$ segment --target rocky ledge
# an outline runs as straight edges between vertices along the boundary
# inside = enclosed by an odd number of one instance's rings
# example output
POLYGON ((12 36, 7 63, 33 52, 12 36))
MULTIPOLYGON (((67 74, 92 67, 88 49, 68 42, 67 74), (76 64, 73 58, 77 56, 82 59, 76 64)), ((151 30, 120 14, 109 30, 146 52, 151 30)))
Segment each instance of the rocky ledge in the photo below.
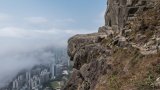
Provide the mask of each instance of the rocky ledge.
POLYGON ((64 90, 159 90, 160 88, 160 29, 160 0, 108 0, 107 10, 105 16, 105 22, 106 20, 105 26, 100 27, 97 33, 87 34, 83 35, 79 34, 72 37, 68 40, 68 54, 70 58, 74 63, 74 67, 72 75, 66 86, 65 85, 64 90))

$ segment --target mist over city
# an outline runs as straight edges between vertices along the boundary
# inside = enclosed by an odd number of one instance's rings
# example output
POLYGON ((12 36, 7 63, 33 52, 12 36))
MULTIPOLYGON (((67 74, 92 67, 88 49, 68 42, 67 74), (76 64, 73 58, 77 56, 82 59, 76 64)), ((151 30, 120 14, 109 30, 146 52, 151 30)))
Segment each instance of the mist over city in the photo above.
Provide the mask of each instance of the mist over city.
MULTIPOLYGON (((15 1, 9 0, 2 0, 0 3, 0 90, 46 90, 50 86, 45 86, 42 84, 52 82, 61 76, 68 78, 71 71, 69 69, 72 65, 67 54, 67 42, 70 37, 77 34, 82 34, 96 32, 98 26, 103 24, 104 13, 105 13, 104 9, 106 4, 104 4, 105 0, 99 2, 95 1, 91 3, 90 0, 86 1, 85 0, 79 1, 70 0, 69 2, 56 0, 13 0, 15 1), (92 4, 90 6, 88 8, 88 3, 92 4), (48 78, 44 81, 43 78, 48 78), (98 8, 94 7, 98 5, 98 8), (64 75, 65 72, 68 75, 64 75)), ((60 81, 55 81, 56 83, 60 81)))

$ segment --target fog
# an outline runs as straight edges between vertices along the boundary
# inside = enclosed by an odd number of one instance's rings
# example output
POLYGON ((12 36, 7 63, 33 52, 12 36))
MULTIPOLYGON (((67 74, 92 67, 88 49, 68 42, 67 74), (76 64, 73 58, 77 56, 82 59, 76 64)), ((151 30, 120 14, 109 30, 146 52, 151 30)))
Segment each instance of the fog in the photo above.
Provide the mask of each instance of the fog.
POLYGON ((29 39, 31 40, 20 39, 14 38, 4 38, 2 39, 6 41, 0 41, 1 45, 0 43, 0 87, 1 87, 8 83, 12 78, 16 76, 16 74, 22 70, 27 69, 29 69, 36 65, 50 62, 50 60, 49 60, 54 54, 49 52, 45 52, 44 49, 47 47, 55 48, 55 47, 52 42, 43 41, 43 39, 41 42, 37 42, 36 40, 29 39), (50 46, 53 45, 52 47, 50 46))
POLYGON ((50 62, 49 61, 48 59, 52 56, 53 56, 53 53, 46 52, 42 51, 47 47, 58 48, 65 47, 66 45, 66 40, 68 36, 69 38, 69 34, 67 35, 60 35, 60 33, 56 33, 54 32, 55 30, 42 31, 38 30, 28 30, 16 28, 6 28, 4 29, 0 29, 1 33, 0 31, 0 87, 1 87, 7 84, 12 78, 16 76, 16 74, 22 70, 27 69, 29 69, 36 65, 46 63, 50 62), (60 41, 57 43, 58 40, 62 40, 60 41))
POLYGON ((104 9, 105 5, 106 4, 102 5, 98 2, 104 3, 104 1, 95 1, 91 3, 88 1, 78 1, 68 2, 56 0, 20 0, 16 1, 12 0, 2 0, 0 4, 1 9, 0 14, 0 88, 4 86, 18 74, 21 70, 30 69, 34 66, 40 64, 49 63, 54 60, 53 57, 54 53, 46 52, 45 48, 67 48, 67 40, 72 36, 76 34, 90 33, 98 30, 98 26, 101 26, 104 15, 100 14, 104 9), (87 5, 91 5, 90 9, 87 5), (83 8, 79 8, 79 6, 83 6, 83 8), (85 3, 78 3, 83 2, 85 3))
POLYGON ((26 69, 30 69, 34 66, 40 64, 49 63, 55 59, 53 58, 52 58, 54 54, 50 52, 46 52, 45 49, 46 48, 66 48, 68 38, 76 34, 77 33, 88 33, 87 30, 79 30, 79 32, 76 32, 72 30, 62 30, 58 29, 40 30, 31 30, 20 28, 13 27, 9 27, 7 28, 1 28, 0 31, 0 87, 2 87, 4 86, 14 77, 22 70, 26 69))

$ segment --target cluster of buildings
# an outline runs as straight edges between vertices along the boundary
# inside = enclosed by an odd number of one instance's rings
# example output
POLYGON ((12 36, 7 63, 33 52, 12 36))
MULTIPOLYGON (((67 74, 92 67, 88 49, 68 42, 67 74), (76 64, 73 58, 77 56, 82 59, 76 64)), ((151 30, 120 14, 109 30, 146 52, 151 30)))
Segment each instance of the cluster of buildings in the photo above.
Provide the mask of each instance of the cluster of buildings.
MULTIPOLYGON (((12 81, 13 82, 10 82, 8 86, 5 87, 0 89, 1 90, 51 90, 46 88, 48 87, 45 87, 45 83, 46 84, 52 80, 56 79, 57 78, 61 78, 65 75, 68 75, 69 73, 67 69, 67 66, 59 64, 55 65, 50 65, 42 66, 44 65, 39 65, 33 68, 32 70, 28 71, 24 71, 17 75, 12 81)), ((62 82, 61 83, 62 85, 62 82)), ((64 83, 63 84, 64 86, 64 83)))
MULTIPOLYGON (((19 73, 6 87, 0 88, 0 90, 54 90, 52 89, 51 88, 47 86, 48 82, 54 81, 55 79, 60 78, 64 78, 62 77, 69 74, 68 69, 69 65, 68 58, 67 54, 62 52, 56 53, 54 57, 54 61, 51 63, 42 65, 38 65, 34 67, 30 70, 26 70, 19 73)), ((62 85, 62 81, 61 83, 58 83, 62 85)), ((58 88, 55 90, 59 90, 58 88)), ((63 84, 64 86, 64 81, 63 84)))
POLYGON ((50 79, 51 72, 50 72, 49 68, 45 67, 40 65, 40 66, 35 67, 30 71, 24 71, 17 75, 17 77, 15 77, 9 85, 1 89, 0 90, 43 90, 43 84, 49 81, 50 79))

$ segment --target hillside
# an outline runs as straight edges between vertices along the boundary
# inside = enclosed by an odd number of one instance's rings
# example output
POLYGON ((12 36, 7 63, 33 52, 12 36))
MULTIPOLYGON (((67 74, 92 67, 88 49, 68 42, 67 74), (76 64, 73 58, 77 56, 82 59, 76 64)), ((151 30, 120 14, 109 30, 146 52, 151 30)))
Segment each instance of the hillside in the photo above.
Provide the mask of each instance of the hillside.
POLYGON ((106 13, 105 16, 105 25, 99 28, 98 33, 84 34, 79 34, 72 37, 68 40, 68 53, 70 57, 70 60, 74 62, 74 67, 72 75, 70 79, 64 89, 65 90, 160 90, 160 1, 158 0, 108 0, 106 13))

